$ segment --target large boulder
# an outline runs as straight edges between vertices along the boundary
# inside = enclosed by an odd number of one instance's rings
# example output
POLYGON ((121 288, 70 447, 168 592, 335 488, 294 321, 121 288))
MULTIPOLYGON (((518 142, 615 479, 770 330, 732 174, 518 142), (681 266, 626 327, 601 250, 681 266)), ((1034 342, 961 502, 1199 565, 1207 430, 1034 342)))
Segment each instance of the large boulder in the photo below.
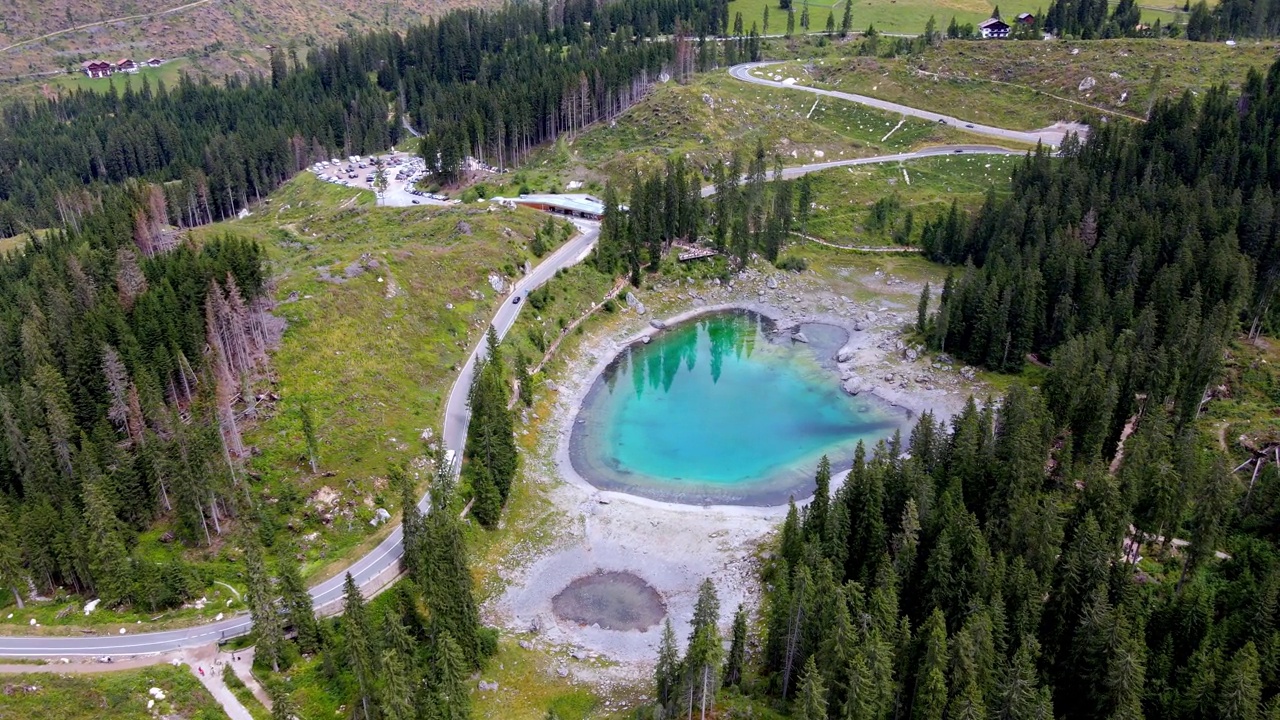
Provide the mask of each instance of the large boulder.
POLYGON ((851 347, 846 346, 841 348, 837 353, 836 357, 837 363, 844 363, 849 362, 853 359, 855 352, 851 347))
POLYGON ((638 299, 633 292, 628 291, 625 297, 625 301, 627 306, 632 308, 636 307, 639 303, 638 299))
POLYGON ((850 395, 855 396, 869 389, 866 381, 861 377, 854 375, 845 380, 842 384, 843 390, 850 395))

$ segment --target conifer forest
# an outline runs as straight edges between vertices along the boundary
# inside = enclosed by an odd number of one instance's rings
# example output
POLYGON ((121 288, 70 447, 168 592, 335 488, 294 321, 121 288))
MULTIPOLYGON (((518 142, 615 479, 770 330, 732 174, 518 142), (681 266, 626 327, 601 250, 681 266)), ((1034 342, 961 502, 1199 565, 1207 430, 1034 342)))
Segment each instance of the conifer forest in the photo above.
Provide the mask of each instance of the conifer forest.
MULTIPOLYGON (((598 490, 566 512, 545 499, 547 414, 564 412, 549 375, 600 353, 552 357, 607 322, 645 343, 667 326, 632 295, 663 285, 686 291, 690 312, 698 289, 838 276, 824 261, 886 249, 834 244, 809 254, 811 225, 855 173, 817 182, 790 140, 731 138, 724 153, 658 152, 589 187, 604 210, 572 228, 540 215, 528 249, 500 215, 484 229, 526 267, 490 276, 491 294, 450 287, 449 301, 522 312, 522 325, 470 321, 445 341, 474 356, 457 456, 429 431, 386 470, 378 501, 400 513, 362 553, 396 533, 402 574, 375 599, 361 589, 343 557, 304 572, 294 540, 275 523, 245 438, 277 380, 274 354, 286 333, 277 250, 235 223, 320 161, 410 147, 430 184, 483 198, 472 172, 544 171, 552 150, 569 156, 577 140, 664 113, 643 103, 741 63, 795 57, 793 2, 773 8, 787 18, 748 29, 729 0, 545 0, 449 11, 420 24, 271 49, 268 72, 164 84, 118 80, 105 92, 77 88, 0 107, 0 238, 27 236, 0 261, 0 606, 69 596, 163 616, 195 602, 217 577, 208 563, 234 564, 255 651, 275 718, 296 720, 323 693, 346 720, 462 720, 479 716, 476 679, 528 648, 487 604, 513 581, 503 543, 553 546, 552 522, 589 537, 595 512, 612 502, 598 490), (596 240, 538 287, 520 281, 559 247, 598 229, 596 240), (343 597, 319 617, 306 581, 346 576, 343 597)), ((1012 172, 971 200, 912 204, 910 181, 852 211, 894 242, 883 254, 931 279, 912 286, 901 349, 984 374, 991 395, 957 399, 953 417, 913 412, 905 430, 813 467, 814 496, 793 499, 751 550, 750 590, 741 605, 709 576, 654 631, 651 657, 625 710, 536 708, 548 719, 1055 720, 1258 720, 1280 718, 1280 377, 1260 360, 1242 374, 1272 411, 1254 446, 1207 422, 1207 408, 1233 391, 1224 378, 1239 351, 1280 337, 1280 62, 1207 92, 1155 100, 1144 118, 1098 122, 1054 148, 1019 144, 1012 172)), ((1280 30, 1280 3, 1226 0, 1185 8, 1188 40, 1274 37, 1280 30)), ((1035 26, 1065 37, 1109 38, 1138 32, 1135 4, 1055 0, 1035 26)), ((412 198, 394 212, 447 214, 451 243, 505 208, 449 207, 443 198, 433 208, 412 198)), ((975 154, 964 131, 930 119, 910 128, 929 144, 956 143, 932 159, 975 154)), ((317 418, 303 400, 298 464, 320 475, 317 418)), ((860 8, 848 2, 837 40, 835 7, 808 49, 822 50, 850 35, 860 8)), ((291 228, 310 265, 338 262, 328 239, 291 228)), ((851 156, 814 166, 871 158, 908 116, 875 145, 838 136, 851 156)), ((944 41, 931 18, 925 36, 892 41, 904 55, 944 41)), ((700 111, 727 90, 704 84, 681 98, 700 111)), ((566 670, 550 682, 582 689, 566 670)))

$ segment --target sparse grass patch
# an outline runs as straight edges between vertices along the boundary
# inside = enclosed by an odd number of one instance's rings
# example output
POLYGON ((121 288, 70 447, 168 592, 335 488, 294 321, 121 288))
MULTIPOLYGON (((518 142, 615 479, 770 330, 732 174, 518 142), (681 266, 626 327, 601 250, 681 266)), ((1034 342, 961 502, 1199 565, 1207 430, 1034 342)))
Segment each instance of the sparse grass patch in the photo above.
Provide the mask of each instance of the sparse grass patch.
POLYGON ((188 670, 167 665, 159 665, 141 669, 90 675, 39 673, 0 676, 0 687, 6 690, 0 697, 0 718, 30 720, 133 720, 155 716, 186 720, 225 720, 226 714, 188 670), (159 687, 165 694, 164 700, 157 700, 150 711, 146 703, 154 698, 147 693, 153 687, 159 687))
POLYGON ((1279 43, 1272 41, 1243 41, 1238 46, 1177 40, 1116 39, 1088 41, 947 41, 918 55, 896 58, 854 57, 852 46, 840 46, 814 62, 788 63, 776 71, 794 75, 808 71, 809 82, 816 86, 863 94, 928 110, 945 112, 960 118, 1014 129, 1033 130, 1061 121, 1087 120, 1101 114, 1089 106, 1143 118, 1153 96, 1175 97, 1186 91, 1201 93, 1222 82, 1241 84, 1249 68, 1263 69, 1273 63, 1279 43), (1089 90, 1078 89, 1087 76, 1097 83, 1089 90))
POLYGON ((910 161, 905 163, 858 166, 834 169, 810 175, 816 205, 807 224, 806 234, 842 245, 892 245, 893 241, 889 224, 901 226, 906 212, 912 212, 914 225, 912 239, 917 238, 923 223, 947 212, 953 199, 962 207, 972 208, 980 205, 989 189, 1007 193, 1012 170, 1023 160, 1018 156, 969 155, 959 154, 910 161), (891 218, 872 218, 872 205, 885 198, 896 198, 891 218))
POLYGON ((253 237, 267 246, 276 283, 277 314, 289 322, 281 347, 273 355, 279 401, 259 405, 259 422, 246 437, 259 451, 251 464, 254 490, 266 509, 266 529, 298 545, 305 556, 304 575, 313 580, 336 568, 355 548, 389 532, 389 525, 373 532, 369 522, 378 506, 396 512, 397 500, 385 483, 386 465, 422 455, 420 436, 428 427, 438 430, 446 396, 465 357, 483 335, 498 298, 486 279, 493 273, 514 280, 528 256, 528 241, 545 217, 530 210, 454 208, 372 208, 372 194, 333 186, 303 173, 251 218, 200 230, 200 235, 230 231, 253 237), (305 462, 299 407, 306 402, 314 416, 320 443, 320 474, 313 475, 305 462))
POLYGON ((633 169, 646 169, 664 161, 672 154, 684 155, 710 179, 709 167, 736 149, 747 157, 761 141, 772 163, 777 154, 787 166, 866 156, 949 142, 968 137, 954 129, 911 118, 885 140, 900 118, 852 103, 823 98, 815 108, 815 97, 807 93, 782 91, 748 84, 730 77, 724 68, 700 75, 687 85, 659 84, 650 96, 609 125, 600 125, 575 138, 535 152, 519 173, 531 191, 555 189, 564 180, 596 181, 624 180, 633 169))

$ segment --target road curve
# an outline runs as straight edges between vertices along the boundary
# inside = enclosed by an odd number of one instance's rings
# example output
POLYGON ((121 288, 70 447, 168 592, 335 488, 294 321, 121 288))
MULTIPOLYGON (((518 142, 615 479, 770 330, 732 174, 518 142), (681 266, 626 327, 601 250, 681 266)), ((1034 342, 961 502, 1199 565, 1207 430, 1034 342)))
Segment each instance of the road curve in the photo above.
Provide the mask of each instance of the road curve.
MULTIPOLYGON (((241 613, 224 620, 183 629, 119 635, 106 630, 102 634, 86 636, 0 636, 0 657, 63 657, 115 655, 121 656, 156 654, 187 647, 203 645, 248 633, 252 621, 247 614, 241 613)), ((515 283, 508 298, 521 297, 519 304, 505 298, 496 311, 491 323, 500 337, 505 336, 524 307, 527 294, 552 278, 559 271, 585 259, 599 236, 599 223, 574 219, 578 233, 515 283)), ((313 602, 317 610, 342 599, 345 574, 350 573, 360 588, 398 565, 403 554, 402 529, 397 526, 378 546, 355 562, 344 572, 311 588, 313 602)), ((477 362, 483 358, 488 349, 482 339, 459 372, 446 403, 443 431, 445 446, 460 457, 465 440, 469 411, 467 398, 477 362)), ((809 173, 847 166, 902 162, 929 157, 958 154, 1021 155, 1022 151, 982 145, 957 145, 926 148, 918 151, 809 164, 783 169, 783 177, 789 179, 809 173)), ((714 185, 701 188, 702 197, 714 195, 714 185)), ((428 500, 425 496, 418 504, 426 512, 428 500)))
POLYGON ((971 122, 935 112, 915 108, 862 95, 781 82, 753 74, 756 69, 777 64, 781 61, 767 61, 735 65, 729 69, 730 76, 745 82, 776 88, 807 92, 860 104, 884 111, 918 118, 933 122, 941 122, 963 131, 998 139, 1030 144, 1042 143, 1050 147, 1058 148, 1068 133, 1080 128, 1047 128, 1035 131, 1024 131, 1012 130, 971 122))
MULTIPOLYGON (((204 645, 248 633, 252 622, 247 613, 241 613, 224 620, 183 629, 119 635, 117 625, 100 635, 82 636, 0 636, 0 657, 59 657, 155 654, 192 646, 204 645)), ((398 526, 379 545, 351 565, 346 571, 315 586, 310 591, 314 606, 319 609, 342 598, 346 572, 350 573, 358 586, 363 587, 398 564, 403 554, 402 528, 398 526)), ((583 260, 599 235, 599 223, 574 220, 579 232, 513 286, 511 296, 521 297, 553 277, 556 272, 583 260)), ((445 408, 444 443, 459 456, 464 442, 469 413, 467 397, 476 365, 487 351, 483 339, 472 352, 454 384, 445 408)), ((513 304, 505 298, 491 322, 501 338, 509 330, 525 303, 513 304)), ((418 505, 425 512, 429 499, 424 496, 418 505)))

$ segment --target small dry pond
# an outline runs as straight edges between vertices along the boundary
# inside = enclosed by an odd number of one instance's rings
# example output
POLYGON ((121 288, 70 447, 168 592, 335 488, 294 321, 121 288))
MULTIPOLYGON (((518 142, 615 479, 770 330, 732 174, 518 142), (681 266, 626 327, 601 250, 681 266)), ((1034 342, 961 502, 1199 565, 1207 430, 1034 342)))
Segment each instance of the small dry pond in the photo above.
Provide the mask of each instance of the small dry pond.
POLYGON ((665 604, 660 594, 644 580, 632 573, 614 571, 597 573, 575 579, 552 599, 552 607, 556 617, 585 626, 596 625, 605 629, 619 631, 645 630, 657 624, 666 614, 665 604))

